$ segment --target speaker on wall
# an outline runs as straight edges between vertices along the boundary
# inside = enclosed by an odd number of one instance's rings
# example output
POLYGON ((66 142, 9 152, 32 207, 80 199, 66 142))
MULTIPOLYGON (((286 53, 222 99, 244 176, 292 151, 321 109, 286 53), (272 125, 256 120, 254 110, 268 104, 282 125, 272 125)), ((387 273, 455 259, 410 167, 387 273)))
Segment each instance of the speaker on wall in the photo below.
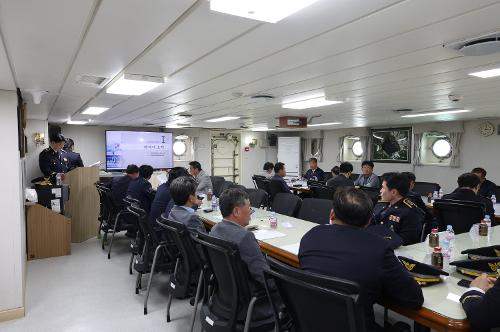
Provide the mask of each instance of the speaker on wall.
POLYGON ((268 137, 267 137, 269 144, 269 146, 273 147, 277 146, 277 138, 278 138, 276 134, 268 134, 268 137))

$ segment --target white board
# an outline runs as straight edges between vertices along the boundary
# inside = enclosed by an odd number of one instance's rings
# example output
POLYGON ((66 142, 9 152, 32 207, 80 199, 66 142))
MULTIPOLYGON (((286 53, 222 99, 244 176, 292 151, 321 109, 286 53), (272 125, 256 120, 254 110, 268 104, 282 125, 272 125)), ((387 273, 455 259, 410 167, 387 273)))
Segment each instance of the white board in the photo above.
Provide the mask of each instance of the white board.
POLYGON ((287 174, 287 176, 292 177, 299 177, 302 175, 301 170, 301 154, 300 156, 301 138, 299 137, 278 137, 278 161, 284 163, 287 174))

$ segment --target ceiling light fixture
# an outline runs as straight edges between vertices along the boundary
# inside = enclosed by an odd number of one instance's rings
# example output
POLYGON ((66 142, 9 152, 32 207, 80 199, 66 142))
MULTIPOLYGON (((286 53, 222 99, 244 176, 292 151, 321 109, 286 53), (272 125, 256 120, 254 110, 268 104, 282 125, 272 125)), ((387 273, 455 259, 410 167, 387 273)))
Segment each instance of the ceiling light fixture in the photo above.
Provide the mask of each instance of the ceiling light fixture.
POLYGON ((405 118, 411 118, 429 116, 441 115, 452 114, 463 113, 470 112, 470 110, 460 109, 458 110, 448 110, 432 112, 422 113, 413 114, 403 115, 400 117, 405 118))
POLYGON ((271 23, 275 23, 307 7, 318 0, 210 0, 210 7, 211 10, 223 13, 247 18, 271 23))
POLYGON ((496 69, 492 69, 478 72, 471 73, 468 75, 482 78, 488 78, 500 76, 500 68, 494 68, 496 69))
POLYGON ((235 116, 224 116, 226 117, 212 118, 214 119, 205 120, 205 122, 210 122, 212 123, 217 122, 221 122, 233 120, 239 119, 241 117, 235 116))
POLYGON ((189 137, 187 135, 183 134, 179 135, 174 138, 177 140, 187 140, 189 137))
POLYGON ((325 97, 317 97, 319 98, 315 98, 304 100, 284 103, 282 104, 282 108, 291 109, 304 109, 320 107, 330 105, 338 104, 343 103, 343 101, 331 100, 326 100, 325 97))
POLYGON ((165 82, 165 77, 159 77, 143 75, 131 74, 123 74, 119 79, 112 83, 112 85, 105 91, 110 94, 131 95, 141 95, 157 87, 165 82))
POLYGON ((312 124, 308 124, 308 127, 322 126, 337 125, 342 123, 338 122, 330 122, 328 123, 324 123, 312 124))
POLYGON ((88 123, 87 121, 70 120, 69 120, 65 123, 71 125, 84 125, 88 123))
POLYGON ((99 115, 108 110, 110 109, 106 107, 99 107, 89 106, 91 107, 87 107, 81 114, 90 115, 99 115))

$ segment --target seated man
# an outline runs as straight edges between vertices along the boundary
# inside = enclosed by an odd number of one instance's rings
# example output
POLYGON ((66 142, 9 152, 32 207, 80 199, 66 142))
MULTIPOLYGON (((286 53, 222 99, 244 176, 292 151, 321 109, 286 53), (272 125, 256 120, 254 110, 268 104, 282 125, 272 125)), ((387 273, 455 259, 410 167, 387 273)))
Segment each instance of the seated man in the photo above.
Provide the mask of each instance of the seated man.
POLYGON ((189 163, 190 167, 189 173, 194 177, 197 183, 197 187, 196 190, 197 194, 199 192, 207 194, 210 189, 213 193, 213 187, 212 182, 210 176, 203 171, 200 163, 196 161, 193 161, 189 163))
POLYGON ((443 196, 443 199, 457 200, 466 201, 478 202, 484 204, 486 213, 494 220, 494 208, 491 200, 482 196, 478 195, 480 180, 476 174, 472 173, 465 173, 460 175, 457 181, 459 187, 452 193, 443 196))
POLYGON ((497 314, 500 312, 500 283, 499 279, 489 278, 485 273, 471 281, 470 288, 461 296, 460 301, 470 323, 474 329, 474 331, 488 331, 491 329, 500 327, 500 315, 497 314))
POLYGON ((274 164, 270 162, 266 162, 263 167, 263 172, 260 174, 263 176, 267 179, 269 179, 273 177, 274 173, 274 164))
POLYGON ((335 191, 339 188, 346 187, 354 187, 354 182, 350 177, 352 173, 353 169, 353 165, 348 162, 344 162, 340 164, 339 171, 339 175, 327 181, 326 185, 333 188, 334 192, 335 191))
POLYGON ((168 216, 173 206, 173 202, 171 199, 170 188, 169 188, 172 181, 181 176, 190 176, 187 170, 183 167, 175 167, 170 170, 168 177, 168 181, 158 186, 156 194, 153 201, 151 205, 151 209, 148 217, 150 222, 151 223, 156 226, 156 219, 160 217, 161 214, 165 214, 165 216, 168 216))
POLYGON ((205 227, 193 208, 193 205, 199 205, 201 204, 196 195, 197 183, 195 179, 190 176, 181 176, 172 181, 170 185, 170 194, 175 204, 170 211, 168 218, 181 223, 185 225, 191 232, 195 233, 198 231, 206 233, 205 227))
POLYGON ((407 176, 410 182, 410 188, 406 197, 411 200, 420 208, 425 215, 425 220, 432 220, 433 218, 432 214, 430 212, 427 208, 419 193, 412 191, 415 185, 416 179, 416 177, 414 173, 410 172, 402 172, 401 174, 407 176))
POLYGON ((375 224, 383 224, 390 228, 401 237, 403 241, 403 246, 420 242, 420 236, 422 231, 422 227, 425 215, 423 211, 419 208, 409 199, 405 198, 409 191, 410 183, 408 177, 400 173, 385 173, 383 177, 382 187, 380 191, 382 201, 376 204, 373 213, 373 220, 375 224))
POLYGON ((65 154, 64 152, 64 157, 66 157, 67 159, 68 172, 76 168, 80 167, 84 167, 84 165, 81 157, 79 153, 74 152, 74 142, 71 138, 67 138, 66 141, 64 148, 65 154))
POLYGON ((284 179, 286 175, 285 164, 281 162, 277 162, 274 166, 274 170, 275 174, 271 179, 270 187, 276 188, 277 193, 276 191, 272 194, 274 195, 278 193, 290 193, 290 190, 287 184, 284 179))
POLYGON ((331 169, 332 179, 339 175, 340 173, 340 168, 339 166, 335 166, 331 169))
MULTIPOLYGON (((223 220, 214 226, 211 231, 210 235, 235 243, 238 247, 240 256, 242 260, 247 266, 253 282, 252 287, 258 289, 263 289, 264 285, 264 280, 263 271, 269 267, 252 232, 246 230, 244 227, 248 225, 251 217, 251 211, 249 197, 245 191, 237 188, 231 188, 224 191, 219 198, 219 205, 223 220)), ((264 303, 255 304, 253 318, 260 318, 272 316, 272 309, 267 301, 264 303)))
POLYGON ((119 177, 114 177, 107 185, 108 188, 110 188, 112 197, 115 205, 120 209, 125 205, 123 201, 127 194, 128 187, 131 181, 135 179, 139 176, 139 167, 133 164, 127 165, 126 175, 119 177))
POLYGON ((309 159, 309 165, 310 169, 305 173, 303 177, 308 180, 323 181, 324 181, 324 175, 325 177, 324 171, 320 168, 318 166, 317 158, 313 158, 315 157, 309 159))
POLYGON ((362 164, 362 172, 359 176, 354 183, 355 186, 369 187, 376 188, 380 188, 380 183, 379 179, 377 175, 373 173, 374 163, 371 161, 363 161, 362 164))
POLYGON ((470 172, 476 174, 480 179, 480 184, 479 188, 478 195, 488 198, 491 198, 492 195, 496 195, 496 184, 491 181, 486 179, 486 175, 487 173, 485 169, 478 167, 476 167, 470 172))
POLYGON ((408 308, 415 309, 420 308, 424 300, 421 289, 417 283, 403 267, 390 247, 390 243, 381 237, 364 230, 370 223, 372 212, 372 203, 370 198, 361 190, 353 188, 342 188, 336 191, 333 200, 333 208, 330 214, 330 225, 317 225, 304 235, 301 241, 298 255, 301 268, 307 271, 353 281, 360 285, 362 292, 361 301, 366 305, 367 331, 373 331, 380 330, 374 320, 373 304, 382 299, 408 308))
POLYGON ((129 195, 133 198, 139 200, 141 208, 145 210, 149 214, 152 202, 154 198, 154 192, 151 184, 149 181, 154 171, 151 165, 141 165, 139 168, 139 176, 131 181, 130 182, 127 191, 127 195, 129 195))

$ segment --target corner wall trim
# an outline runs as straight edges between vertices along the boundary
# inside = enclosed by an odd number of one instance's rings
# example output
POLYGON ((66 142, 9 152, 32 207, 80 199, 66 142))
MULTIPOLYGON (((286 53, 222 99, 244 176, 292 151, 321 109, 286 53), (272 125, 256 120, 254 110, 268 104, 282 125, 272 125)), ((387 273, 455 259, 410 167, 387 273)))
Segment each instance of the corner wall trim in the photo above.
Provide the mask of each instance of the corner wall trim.
POLYGON ((5 321, 21 318, 25 316, 25 309, 24 307, 21 307, 17 308, 7 310, 1 311, 0 312, 0 322, 5 321))

